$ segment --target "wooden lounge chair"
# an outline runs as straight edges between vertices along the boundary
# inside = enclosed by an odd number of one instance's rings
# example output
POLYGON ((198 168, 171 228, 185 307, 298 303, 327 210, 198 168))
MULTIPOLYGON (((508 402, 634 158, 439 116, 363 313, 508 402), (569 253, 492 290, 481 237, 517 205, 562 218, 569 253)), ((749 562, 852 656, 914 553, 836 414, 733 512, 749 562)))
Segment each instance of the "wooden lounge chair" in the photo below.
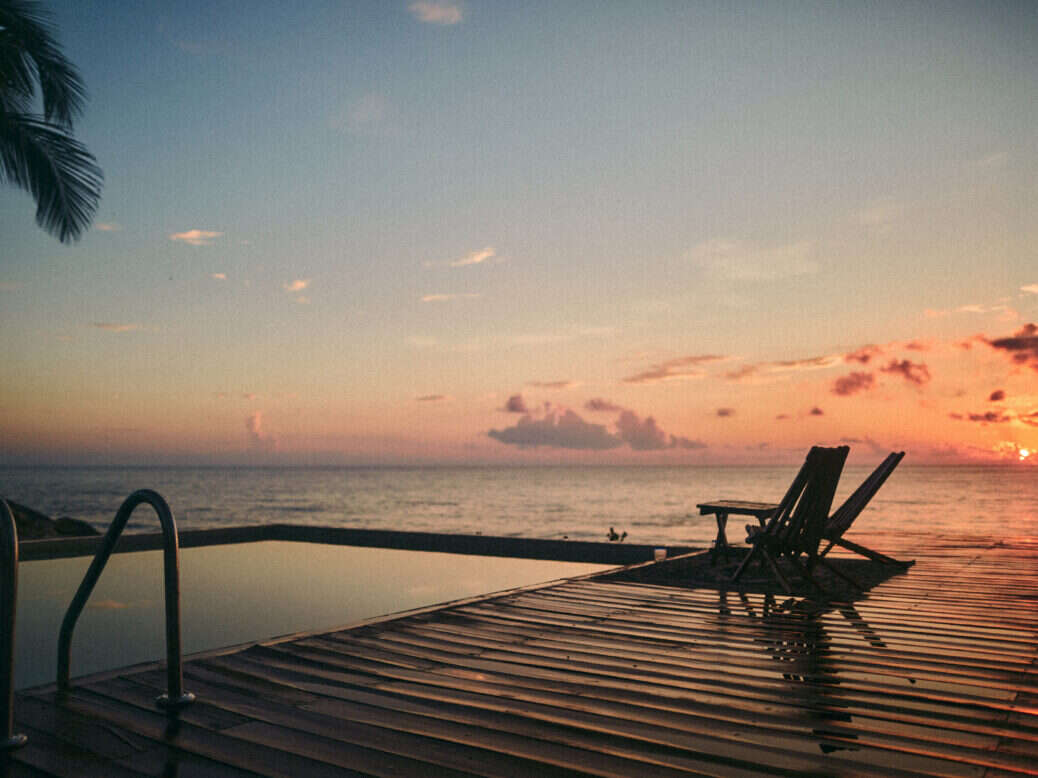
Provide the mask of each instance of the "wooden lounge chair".
MULTIPOLYGON (((792 587, 778 564, 781 558, 786 558, 804 578, 821 588, 810 573, 819 559, 818 550, 841 472, 849 450, 847 446, 833 448, 814 447, 810 450, 801 469, 786 494, 763 528, 747 525, 748 541, 752 546, 732 578, 733 583, 738 581, 752 560, 762 558, 767 564, 786 593, 792 593, 792 587)), ((823 564, 841 577, 847 577, 821 560, 823 564)), ((847 579, 851 584, 858 586, 854 581, 847 579)))
POLYGON ((874 551, 858 544, 844 539, 843 535, 849 528, 896 467, 904 456, 905 452, 894 452, 889 455, 842 505, 834 512, 825 525, 821 538, 829 543, 818 555, 821 560, 836 544, 874 561, 907 567, 914 564, 914 560, 903 562, 874 551))

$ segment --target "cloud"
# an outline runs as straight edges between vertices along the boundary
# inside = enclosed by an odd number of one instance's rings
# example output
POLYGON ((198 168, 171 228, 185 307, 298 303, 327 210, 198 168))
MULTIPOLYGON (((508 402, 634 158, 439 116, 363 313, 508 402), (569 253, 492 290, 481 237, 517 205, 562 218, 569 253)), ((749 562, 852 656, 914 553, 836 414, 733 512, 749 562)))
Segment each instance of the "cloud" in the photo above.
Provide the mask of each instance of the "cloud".
POLYGON ((296 279, 290 282, 286 282, 282 284, 282 288, 286 291, 292 293, 303 291, 309 287, 311 283, 311 279, 296 279))
POLYGON ((815 273, 821 268, 811 257, 814 253, 814 246, 809 240, 781 246, 762 247, 736 240, 714 239, 699 244, 691 249, 686 256, 713 276, 735 281, 766 281, 815 273))
POLYGON ((1029 366, 1038 372, 1038 324, 1028 323, 1011 337, 1006 337, 983 341, 991 347, 1009 354, 1014 363, 1029 366))
POLYGON ((1012 417, 999 411, 989 411, 981 413, 970 413, 965 415, 954 413, 948 415, 952 418, 959 420, 966 420, 973 422, 980 423, 985 425, 989 423, 1005 423, 1011 421, 1012 417))
POLYGON ((923 352, 930 350, 931 346, 927 343, 916 341, 911 341, 904 344, 903 348, 907 350, 923 352))
POLYGON ((441 402, 450 398, 446 395, 440 394, 433 394, 429 395, 421 396, 415 398, 417 402, 441 402))
POLYGON ((113 222, 102 222, 94 225, 94 229, 101 232, 116 232, 122 230, 122 226, 113 222))
POLYGON ((890 374, 901 375, 905 380, 920 386, 926 384, 932 379, 928 367, 923 363, 914 363, 907 359, 901 360, 892 359, 887 366, 879 368, 881 372, 890 374))
POLYGON ((1038 410, 1018 416, 1018 420, 1028 425, 1038 427, 1038 410))
POLYGON ((584 409, 595 412, 616 412, 624 410, 622 407, 602 398, 592 398, 585 403, 584 409))
POLYGON ((786 420, 790 418, 791 417, 787 414, 783 413, 776 415, 775 419, 778 420, 786 420))
POLYGON ((1032 294, 1038 294, 1038 284, 1030 284, 1020 287, 1021 291, 1032 294))
POLYGON ((521 394, 516 394, 510 396, 501 410, 511 413, 528 413, 528 408, 521 394))
POLYGON ((210 273, 210 277, 215 280, 226 280, 227 278, 226 273, 218 272, 216 273, 210 273))
POLYGON ((653 417, 646 417, 643 421, 631 411, 625 410, 621 413, 616 425, 620 438, 634 450, 638 451, 649 450, 657 450, 668 448, 670 441, 664 431, 658 427, 653 417))
POLYGON ((465 293, 443 294, 427 294, 420 298, 422 302, 444 302, 457 299, 472 299, 480 297, 480 294, 476 293, 465 293))
POLYGON ((857 362, 861 364, 868 364, 872 358, 881 354, 882 350, 877 345, 869 344, 860 348, 853 352, 850 352, 844 355, 844 361, 849 362, 857 362))
POLYGON ((704 442, 666 434, 651 416, 643 419, 630 410, 622 410, 616 424, 616 434, 610 432, 606 426, 586 422, 572 410, 553 410, 549 408, 543 418, 536 419, 529 414, 522 416, 515 425, 501 430, 493 429, 488 432, 489 437, 506 444, 526 448, 543 446, 548 447, 581 450, 610 450, 626 445, 636 451, 672 449, 700 449, 708 447, 704 442))
POLYGON ((605 426, 587 423, 572 411, 566 410, 560 414, 552 411, 548 412, 544 418, 537 420, 527 414, 520 418, 515 426, 500 430, 492 429, 488 432, 488 436, 504 444, 527 448, 543 446, 555 448, 582 450, 604 450, 613 449, 623 445, 623 441, 616 436, 609 433, 605 426))
POLYGON ((488 246, 483 249, 471 252, 463 257, 449 262, 448 267, 461 267, 480 264, 492 258, 497 254, 493 247, 488 246))
POLYGON ((1004 400, 1006 396, 1005 390, 996 390, 991 393, 989 397, 989 401, 994 402, 998 402, 1004 400))
POLYGON ((409 5, 408 9, 416 19, 425 23, 448 26, 460 23, 463 18, 463 13, 459 4, 451 2, 432 2, 428 0, 418 0, 409 5))
POLYGON ((862 391, 870 389, 874 384, 874 377, 871 373, 863 372, 852 372, 850 374, 837 378, 834 383, 831 391, 838 396, 849 396, 862 391))
POLYGON ((759 378, 765 375, 804 371, 829 368, 839 365, 844 358, 839 355, 828 355, 801 359, 748 364, 724 374, 728 380, 739 381, 759 378))
POLYGON ((733 408, 724 407, 716 409, 716 415, 723 418, 726 417, 730 417, 735 414, 735 410, 733 408))
POLYGON ((702 377, 705 374, 701 371, 688 368, 726 359, 719 355, 692 355, 668 360, 657 364, 642 372, 622 379, 624 383, 642 384, 702 377))
POLYGON ((809 410, 809 415, 814 416, 820 416, 824 415, 824 411, 820 408, 816 406, 809 410))
POLYGON ((214 240, 224 235, 223 232, 193 229, 184 232, 174 233, 169 236, 169 240, 186 243, 193 246, 207 246, 212 244, 214 240))
POLYGON ((116 332, 120 333, 138 330, 141 326, 136 323, 123 323, 101 322, 92 322, 90 326, 112 332, 116 332))
POLYGON ((671 448, 690 450, 698 450, 708 448, 708 444, 702 441, 690 439, 686 437, 676 436, 671 436, 671 448))
POLYGON ((245 425, 247 431, 249 448, 255 450, 270 450, 276 446, 276 438, 263 430, 263 412, 258 410, 251 414, 246 418, 245 425))
POLYGON ((866 445, 874 454, 885 454, 890 450, 867 435, 865 438, 845 437, 840 438, 841 443, 856 445, 866 445))
POLYGON ((529 386, 537 388, 553 390, 561 390, 574 388, 580 385, 580 382, 569 380, 561 380, 557 381, 550 381, 546 382, 536 381, 532 381, 528 383, 529 386))

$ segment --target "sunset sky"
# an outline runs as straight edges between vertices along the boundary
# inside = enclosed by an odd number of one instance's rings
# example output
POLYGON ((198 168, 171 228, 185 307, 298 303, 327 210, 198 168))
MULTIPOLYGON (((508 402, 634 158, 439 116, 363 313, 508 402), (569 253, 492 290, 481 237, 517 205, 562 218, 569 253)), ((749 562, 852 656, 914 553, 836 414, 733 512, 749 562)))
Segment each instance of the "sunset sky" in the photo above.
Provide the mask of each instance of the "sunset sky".
POLYGON ((685 463, 794 461, 813 443, 851 443, 853 463, 904 448, 911 462, 1020 462, 1038 442, 1038 3, 418 2, 329 0, 277 3, 47 0, 65 53, 79 68, 91 96, 75 133, 95 155, 107 179, 94 227, 79 243, 66 247, 36 227, 30 195, 7 185, 0 189, 0 464, 685 463))

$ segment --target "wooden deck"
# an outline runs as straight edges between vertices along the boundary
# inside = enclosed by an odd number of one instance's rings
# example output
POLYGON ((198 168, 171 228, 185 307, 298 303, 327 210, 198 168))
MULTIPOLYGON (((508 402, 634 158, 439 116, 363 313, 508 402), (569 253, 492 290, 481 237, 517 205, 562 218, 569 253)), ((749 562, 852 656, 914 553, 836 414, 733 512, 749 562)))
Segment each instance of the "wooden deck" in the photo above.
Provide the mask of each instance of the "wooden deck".
MULTIPOLYGON (((70 697, 59 700, 52 688, 27 690, 16 699, 16 730, 29 734, 29 745, 9 755, 5 775, 123 776, 350 775, 529 775, 586 774, 620 776, 811 774, 992 776, 1038 773, 1038 541, 1022 539, 982 548, 973 539, 915 542, 906 534, 897 545, 916 548, 917 565, 852 604, 782 606, 764 595, 582 578, 463 602, 345 629, 200 655, 185 662, 185 685, 199 700, 170 720, 152 705, 166 678, 157 664, 80 679, 70 697)), ((896 551, 886 537, 876 547, 896 551)))

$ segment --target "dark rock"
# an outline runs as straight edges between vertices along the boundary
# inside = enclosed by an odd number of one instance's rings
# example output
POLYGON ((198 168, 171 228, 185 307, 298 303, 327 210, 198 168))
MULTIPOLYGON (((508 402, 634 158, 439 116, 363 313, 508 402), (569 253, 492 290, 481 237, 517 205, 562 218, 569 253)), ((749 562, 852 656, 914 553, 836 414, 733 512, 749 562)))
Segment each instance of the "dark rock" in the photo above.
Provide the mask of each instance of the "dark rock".
POLYGON ((66 536, 95 536, 101 533, 85 521, 69 517, 60 517, 54 521, 54 528, 59 535, 66 536))
POLYGON ((67 517, 60 518, 56 521, 38 511, 13 501, 7 500, 15 519, 19 540, 29 540, 45 538, 75 536, 98 535, 98 531, 85 522, 67 517))

